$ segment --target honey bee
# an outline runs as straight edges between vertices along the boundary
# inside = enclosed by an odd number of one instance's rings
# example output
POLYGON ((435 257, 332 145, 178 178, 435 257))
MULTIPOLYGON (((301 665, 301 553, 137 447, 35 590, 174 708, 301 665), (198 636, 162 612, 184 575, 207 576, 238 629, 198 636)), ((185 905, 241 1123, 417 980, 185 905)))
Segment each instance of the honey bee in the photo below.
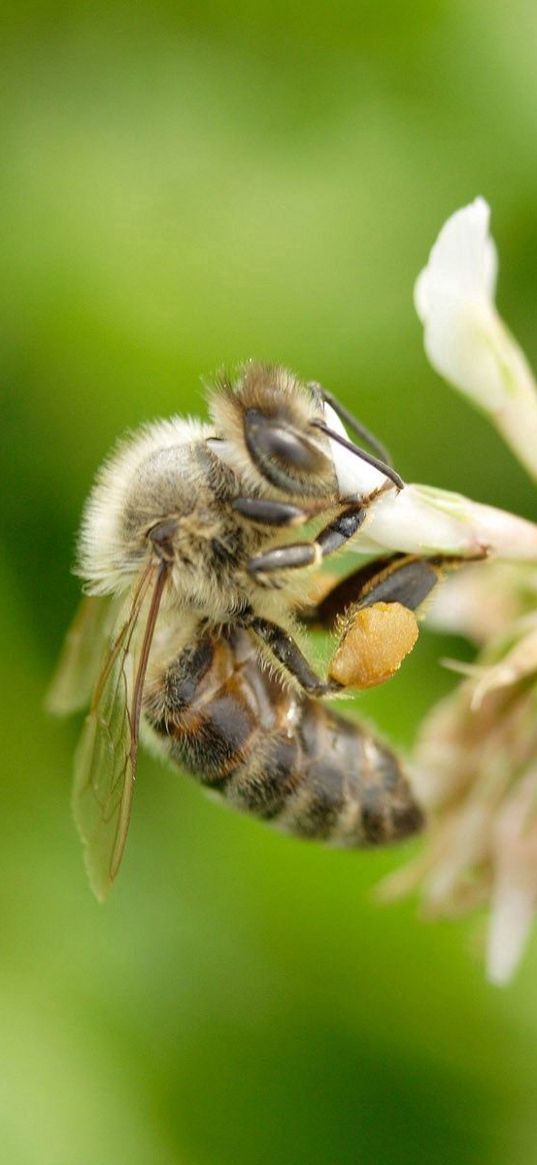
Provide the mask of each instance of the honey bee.
POLYGON ((172 761, 235 806, 296 835, 348 847, 366 847, 403 838, 420 828, 423 816, 396 755, 367 728, 335 711, 321 699, 379 682, 392 675, 417 638, 416 612, 441 575, 442 561, 400 555, 370 563, 319 591, 319 564, 346 545, 360 529, 380 493, 404 487, 382 446, 320 385, 304 383, 284 369, 251 362, 232 380, 222 376, 209 393, 210 422, 173 418, 149 424, 120 444, 101 470, 86 505, 80 537, 77 569, 88 591, 69 632, 49 696, 49 709, 62 715, 90 705, 75 759, 74 811, 92 887, 101 900, 108 893, 123 857, 131 813, 140 733, 172 761), (338 449, 373 465, 380 484, 361 497, 345 495, 337 472, 338 449), (336 630, 338 641, 326 677, 319 676, 309 660, 307 627, 313 623, 336 630), (373 452, 351 442, 346 430, 352 430, 373 452), (297 539, 297 530, 309 523, 315 534, 297 539))

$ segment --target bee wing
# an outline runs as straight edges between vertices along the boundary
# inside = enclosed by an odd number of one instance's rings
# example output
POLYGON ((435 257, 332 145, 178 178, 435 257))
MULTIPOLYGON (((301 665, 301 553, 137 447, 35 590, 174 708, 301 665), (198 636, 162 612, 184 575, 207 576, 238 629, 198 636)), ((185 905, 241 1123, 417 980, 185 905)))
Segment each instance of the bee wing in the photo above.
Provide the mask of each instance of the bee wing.
POLYGON ((103 653, 103 643, 110 634, 117 617, 118 599, 114 596, 88 596, 82 599, 66 637, 46 699, 46 708, 50 713, 61 716, 70 714, 81 709, 89 703, 92 691, 98 675, 103 653))
POLYGON ((101 901, 106 897, 117 874, 124 851, 129 824, 135 779, 143 688, 151 644, 168 570, 167 563, 149 565, 139 580, 126 615, 107 655, 95 687, 89 712, 76 753, 73 804, 75 821, 85 849, 86 866, 93 891, 101 901), (145 626, 140 624, 145 602, 152 586, 152 591, 145 626))

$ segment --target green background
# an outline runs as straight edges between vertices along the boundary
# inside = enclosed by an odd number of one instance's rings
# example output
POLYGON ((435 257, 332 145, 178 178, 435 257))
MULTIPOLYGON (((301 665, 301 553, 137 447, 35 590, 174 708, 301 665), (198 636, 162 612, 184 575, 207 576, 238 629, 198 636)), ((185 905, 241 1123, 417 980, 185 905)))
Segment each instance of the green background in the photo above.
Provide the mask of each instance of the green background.
MULTIPOLYGON (((109 903, 99 908, 89 893, 69 809, 70 761, 79 725, 49 721, 42 711, 44 689, 78 593, 69 571, 80 510, 96 467, 119 432, 154 416, 203 411, 201 379, 250 355, 284 363, 333 390, 384 438, 406 480, 428 481, 533 516, 533 490, 493 432, 427 368, 411 298, 413 282, 444 219, 479 192, 489 199, 502 259, 499 305, 535 364, 537 360, 537 19, 533 3, 295 3, 82 4, 19 3, 4 10, 2 220, 2 558, 1 562, 3 771, 0 902, 0 1157, 10 1165, 268 1165, 272 1163, 399 1165, 419 1161, 526 1165, 537 1161, 537 949, 534 942, 515 984, 502 993, 485 984, 480 958, 484 919, 432 926, 418 922, 414 902, 381 909, 371 901, 375 881, 411 853, 339 854, 291 841, 209 803, 194 785, 143 756, 125 866, 109 903)), ((436 663, 443 646, 426 634, 399 678, 359 703, 401 747, 409 744, 425 708, 454 682, 436 663)))

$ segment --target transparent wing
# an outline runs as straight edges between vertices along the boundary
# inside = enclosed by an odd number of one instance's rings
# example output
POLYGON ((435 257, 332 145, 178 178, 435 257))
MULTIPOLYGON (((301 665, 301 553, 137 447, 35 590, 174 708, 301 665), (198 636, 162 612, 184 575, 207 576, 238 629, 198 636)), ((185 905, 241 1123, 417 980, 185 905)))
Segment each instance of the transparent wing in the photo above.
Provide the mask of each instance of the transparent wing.
POLYGON ((66 637, 46 699, 46 709, 53 714, 61 716, 70 714, 88 705, 102 660, 105 643, 110 634, 118 612, 118 599, 114 596, 85 596, 80 603, 66 637))
POLYGON ((100 901, 106 897, 118 871, 126 843, 134 788, 143 687, 152 639, 167 574, 167 565, 162 563, 147 567, 138 584, 95 686, 90 709, 76 753, 73 805, 75 819, 85 850, 85 860, 92 889, 100 901))

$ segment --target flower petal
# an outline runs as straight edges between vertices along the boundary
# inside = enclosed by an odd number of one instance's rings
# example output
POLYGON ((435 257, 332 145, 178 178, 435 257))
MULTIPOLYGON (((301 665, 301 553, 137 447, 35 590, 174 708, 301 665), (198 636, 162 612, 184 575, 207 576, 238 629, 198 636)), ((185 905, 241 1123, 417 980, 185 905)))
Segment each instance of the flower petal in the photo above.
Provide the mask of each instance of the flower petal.
POLYGON ((524 953, 535 912, 535 889, 512 885, 508 879, 497 879, 492 900, 492 911, 487 944, 487 974, 489 981, 498 986, 505 986, 512 978, 524 953))
POLYGON ((415 306, 421 321, 425 324, 436 308, 436 300, 439 295, 451 296, 460 300, 482 298, 486 301, 493 302, 497 272, 497 255, 495 245, 489 234, 490 209, 484 198, 477 198, 472 204, 457 211, 448 219, 431 251, 427 266, 421 273, 415 285, 415 306))
POLYGON ((417 279, 415 290, 416 311, 423 324, 427 323, 438 294, 451 295, 460 298, 485 298, 489 303, 493 301, 496 284, 497 264, 496 248, 489 234, 490 207, 484 198, 476 198, 474 202, 453 213, 443 226, 429 256, 429 262, 417 279))
POLYGON ((537 829, 533 814, 537 789, 536 773, 530 772, 517 786, 502 812, 495 829, 495 876, 492 894, 492 914, 489 929, 487 960, 488 978, 497 985, 505 985, 512 977, 524 952, 537 904, 537 829))
POLYGON ((537 525, 508 512, 474 502, 462 495, 422 485, 410 484, 398 493, 394 490, 386 492, 372 503, 360 535, 353 540, 352 548, 361 553, 376 553, 387 549, 426 555, 438 554, 471 557, 487 554, 506 560, 537 560, 537 525))
POLYGON ((537 674, 537 627, 533 626, 497 664, 484 668, 484 673, 476 684, 471 703, 472 710, 477 710, 490 692, 500 688, 512 686, 527 676, 537 674))
MULTIPOLYGON (((337 475, 339 488, 342 495, 357 498, 366 497, 389 483, 388 478, 377 469, 351 451, 332 439, 329 439, 330 451, 337 475)), ((324 408, 325 419, 331 429, 348 439, 345 427, 333 408, 326 402, 324 408)))
POLYGON ((483 571, 482 564, 468 565, 464 571, 451 575, 433 596, 427 611, 427 620, 429 628, 464 636, 479 645, 485 644, 496 635, 502 635, 511 622, 522 613, 528 595, 535 596, 535 572, 532 567, 522 570, 519 564, 499 562, 487 563, 487 569, 483 571))
POLYGON ((490 211, 486 201, 479 199, 458 211, 447 221, 431 251, 428 263, 416 282, 414 295, 416 310, 424 326, 424 344, 427 355, 435 370, 488 414, 515 453, 533 476, 537 476, 537 396, 534 378, 523 353, 504 325, 495 308, 494 297, 497 263, 495 246, 488 232, 490 211))

